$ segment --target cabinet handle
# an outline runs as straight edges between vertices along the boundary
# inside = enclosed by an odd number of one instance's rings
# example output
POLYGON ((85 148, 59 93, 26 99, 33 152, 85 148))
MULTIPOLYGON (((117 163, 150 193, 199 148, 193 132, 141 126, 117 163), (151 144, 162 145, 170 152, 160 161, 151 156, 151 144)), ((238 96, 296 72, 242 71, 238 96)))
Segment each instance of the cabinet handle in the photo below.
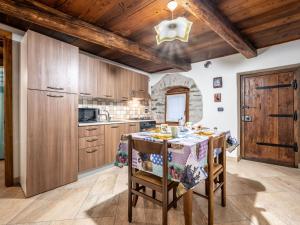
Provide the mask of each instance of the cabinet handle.
POLYGON ((48 97, 61 98, 65 96, 62 95, 55 95, 47 94, 48 97))
POLYGON ((97 137, 96 139, 91 139, 85 141, 87 142, 94 142, 98 140, 97 137))
POLYGON ((119 126, 113 126, 110 128, 119 128, 119 126))
POLYGON ((130 126, 137 126, 134 124, 130 124, 130 126))
POLYGON ((89 131, 93 131, 98 129, 96 128, 87 128, 86 130, 89 131))
POLYGON ((86 153, 93 153, 98 151, 98 149, 95 149, 91 150, 86 150, 86 153))
POLYGON ((141 89, 142 90, 138 90, 141 92, 145 92, 145 90, 141 89))
POLYGON ((124 99, 128 99, 128 97, 121 97, 124 99))
POLYGON ((87 95, 88 96, 92 94, 88 93, 80 93, 80 95, 87 95))
POLYGON ((112 97, 112 95, 103 95, 106 97, 112 97))
POLYGON ((47 86, 48 89, 59 90, 64 90, 64 88, 60 88, 56 87, 47 86))

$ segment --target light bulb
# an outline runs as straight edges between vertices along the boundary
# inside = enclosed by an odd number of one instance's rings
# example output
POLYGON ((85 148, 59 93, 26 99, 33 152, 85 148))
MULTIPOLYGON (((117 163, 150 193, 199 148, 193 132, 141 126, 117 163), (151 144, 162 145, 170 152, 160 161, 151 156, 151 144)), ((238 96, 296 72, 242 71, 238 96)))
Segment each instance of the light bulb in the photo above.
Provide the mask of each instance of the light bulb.
POLYGON ((175 0, 171 0, 173 1, 168 2, 167 6, 170 11, 174 11, 175 10, 177 6, 177 2, 175 0))

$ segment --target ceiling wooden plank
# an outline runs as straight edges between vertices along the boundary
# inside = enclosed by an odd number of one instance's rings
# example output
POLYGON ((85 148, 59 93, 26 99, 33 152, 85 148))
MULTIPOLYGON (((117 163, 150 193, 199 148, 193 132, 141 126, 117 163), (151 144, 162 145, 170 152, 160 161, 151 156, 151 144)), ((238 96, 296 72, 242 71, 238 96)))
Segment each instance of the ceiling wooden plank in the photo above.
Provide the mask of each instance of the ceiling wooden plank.
POLYGON ((233 25, 217 8, 210 0, 178 0, 183 7, 185 8, 196 17, 202 20, 214 31, 220 36, 228 43, 239 52, 245 56, 245 57, 250 58, 257 56, 257 52, 255 48, 249 41, 242 37, 240 33, 233 25))
POLYGON ((24 0, 20 1, 4 0, 0 0, 0 12, 31 22, 38 25, 82 39, 112 49, 117 50, 126 54, 134 56, 138 58, 158 64, 166 65, 179 70, 187 71, 191 69, 190 63, 182 62, 173 60, 159 56, 151 49, 146 48, 138 43, 129 40, 101 28, 72 17, 57 10, 35 1, 24 0))

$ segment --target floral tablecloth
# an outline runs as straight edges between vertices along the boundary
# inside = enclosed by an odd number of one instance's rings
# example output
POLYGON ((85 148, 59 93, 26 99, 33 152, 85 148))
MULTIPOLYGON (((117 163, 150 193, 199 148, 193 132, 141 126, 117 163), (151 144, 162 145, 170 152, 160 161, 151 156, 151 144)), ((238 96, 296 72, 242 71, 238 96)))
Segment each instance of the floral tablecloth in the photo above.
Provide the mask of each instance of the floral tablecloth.
MULTIPOLYGON (((208 138, 209 137, 196 135, 196 134, 191 133, 184 136, 184 137, 168 140, 171 146, 168 150, 168 167, 169 169, 168 178, 179 183, 177 194, 179 196, 185 193, 189 189, 194 187, 202 180, 207 179, 207 174, 204 168, 207 164, 208 138)), ((162 177, 162 156, 155 154, 144 154, 133 150, 133 167, 153 174, 162 177)), ((128 146, 127 135, 123 135, 120 142, 119 148, 117 153, 115 165, 120 167, 127 165, 128 153, 128 146)), ((137 139, 158 142, 162 142, 162 140, 153 138, 150 132, 141 132, 132 134, 133 139, 137 139)), ((237 143, 233 141, 230 136, 230 132, 227 132, 227 142, 230 146, 237 143)), ((219 149, 215 149, 215 155, 219 154, 219 149)))

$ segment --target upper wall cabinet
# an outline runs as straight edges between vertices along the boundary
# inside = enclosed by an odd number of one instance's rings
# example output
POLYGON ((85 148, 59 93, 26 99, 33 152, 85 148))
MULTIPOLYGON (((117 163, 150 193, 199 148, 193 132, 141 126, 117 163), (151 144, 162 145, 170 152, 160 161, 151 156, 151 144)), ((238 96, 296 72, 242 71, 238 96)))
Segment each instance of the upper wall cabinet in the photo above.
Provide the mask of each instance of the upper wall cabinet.
POLYGON ((27 36, 27 59, 28 81, 28 88, 31 89, 52 91, 72 93, 78 93, 78 74, 79 52, 78 48, 69 44, 57 40, 29 30, 26 34, 27 36))
POLYGON ((132 89, 131 96, 135 98, 138 98, 147 99, 149 96, 148 90, 149 78, 148 76, 139 74, 134 72, 132 72, 131 77, 131 81, 132 89))
POLYGON ((80 60, 79 91, 81 95, 85 96, 89 96, 98 98, 115 100, 122 101, 127 101, 134 97, 135 98, 146 99, 149 97, 148 90, 148 84, 149 80, 148 76, 142 75, 132 71, 110 64, 104 62, 99 59, 91 57, 86 55, 80 54, 80 60))
POLYGON ((83 96, 97 96, 97 59, 88 56, 80 53, 79 58, 79 94, 83 96))
POLYGON ((116 80, 114 74, 115 73, 116 73, 111 66, 111 65, 101 61, 98 59, 97 61, 96 59, 97 69, 97 83, 98 81, 97 90, 97 97, 101 98, 110 99, 116 99, 116 89, 115 91, 116 80))

